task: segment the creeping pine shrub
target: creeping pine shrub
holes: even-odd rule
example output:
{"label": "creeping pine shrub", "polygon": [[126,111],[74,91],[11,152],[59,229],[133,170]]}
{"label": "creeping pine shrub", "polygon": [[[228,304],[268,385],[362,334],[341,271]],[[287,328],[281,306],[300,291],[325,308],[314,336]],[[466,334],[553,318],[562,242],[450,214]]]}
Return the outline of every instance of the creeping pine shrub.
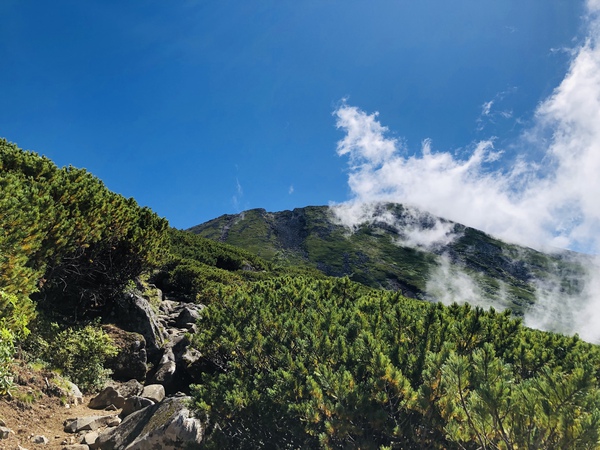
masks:
{"label": "creeping pine shrub", "polygon": [[68,328],[58,332],[58,325],[52,324],[57,332],[48,344],[46,350],[45,360],[49,362],[52,367],[59,370],[82,390],[89,392],[102,388],[111,372],[103,366],[106,360],[118,353],[118,349],[114,344],[111,338],[100,328],[96,325],[88,325],[82,328],[76,329]]}
{"label": "creeping pine shrub", "polygon": [[13,377],[12,370],[13,358],[15,350],[15,341],[26,337],[29,333],[27,326],[30,320],[35,317],[35,309],[30,299],[26,297],[20,298],[13,294],[10,294],[0,290],[0,395],[4,395],[9,394],[13,386]]}
{"label": "creeping pine shrub", "polygon": [[12,334],[7,328],[0,328],[0,395],[4,395],[9,394],[13,386],[13,379],[12,368],[14,348],[14,339]]}

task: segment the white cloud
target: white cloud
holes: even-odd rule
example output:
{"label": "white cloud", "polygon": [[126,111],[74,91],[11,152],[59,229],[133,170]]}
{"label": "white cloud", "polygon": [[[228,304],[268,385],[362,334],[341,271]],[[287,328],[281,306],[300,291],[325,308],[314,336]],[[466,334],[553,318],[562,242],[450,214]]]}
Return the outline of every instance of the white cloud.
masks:
{"label": "white cloud", "polygon": [[485,102],[482,106],[482,110],[481,114],[484,116],[488,116],[490,113],[494,100],[489,100],[491,101]]}
{"label": "white cloud", "polygon": [[[435,151],[430,140],[424,140],[419,153],[408,157],[397,139],[389,136],[388,129],[377,121],[377,113],[369,114],[345,103],[335,111],[337,127],[345,131],[346,136],[338,142],[338,154],[349,157],[349,186],[352,192],[352,199],[344,211],[346,220],[364,220],[365,211],[356,206],[369,202],[391,201],[415,206],[439,216],[477,228],[507,240],[541,249],[560,247],[600,254],[600,45],[600,19],[593,13],[600,13],[600,0],[589,0],[589,36],[583,44],[574,50],[568,73],[552,95],[540,104],[536,112],[533,125],[519,143],[525,154],[513,161],[504,161],[502,152],[494,149],[493,141],[486,140],[473,144],[469,155],[461,158],[450,152]],[[600,289],[595,289],[576,309],[589,317],[600,315]],[[494,99],[482,105],[482,116],[490,116]],[[504,163],[504,170],[493,170],[489,163],[498,160]],[[579,317],[570,322],[577,329],[582,329],[584,321]],[[586,279],[586,286],[600,287],[597,278]],[[542,152],[543,158],[530,158],[526,151]],[[589,270],[600,280],[600,270]]]}
{"label": "white cloud", "polygon": [[235,187],[236,192],[232,197],[232,203],[235,209],[238,210],[240,209],[240,203],[243,197],[244,193],[243,194],[243,189],[239,181],[240,180],[236,178],[236,189]]}
{"label": "white cloud", "polygon": [[294,186],[292,185],[291,184],[288,190],[288,194],[290,194],[290,195],[294,193]]}

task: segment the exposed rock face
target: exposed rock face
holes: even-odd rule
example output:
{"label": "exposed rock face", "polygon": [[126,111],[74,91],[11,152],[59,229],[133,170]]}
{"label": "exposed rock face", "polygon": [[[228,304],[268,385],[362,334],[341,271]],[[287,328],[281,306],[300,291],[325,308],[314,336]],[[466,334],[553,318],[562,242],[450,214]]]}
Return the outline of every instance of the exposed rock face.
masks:
{"label": "exposed rock face", "polygon": [[147,450],[151,449],[174,450],[180,449],[193,444],[200,444],[204,434],[204,429],[200,421],[192,416],[186,404],[190,397],[175,397],[167,399],[160,403],[135,412],[126,417],[118,427],[108,430],[101,434],[91,448],[103,450]]}
{"label": "exposed rock face", "polygon": [[156,366],[156,370],[149,377],[149,382],[163,385],[167,394],[172,394],[179,391],[189,392],[189,384],[199,381],[191,373],[198,374],[197,366],[189,370],[190,364],[198,361],[197,355],[191,356],[188,352],[190,342],[186,333],[195,331],[196,323],[204,306],[191,303],[181,302],[170,299],[164,299],[160,307],[161,312],[158,316],[159,323],[167,330],[165,341],[160,360]]}
{"label": "exposed rock face", "polygon": [[113,358],[107,361],[106,366],[113,371],[113,378],[117,380],[128,380],[135,379],[139,381],[144,381],[147,373],[147,361],[146,340],[142,334],[132,331],[125,331],[112,325],[104,325],[103,329],[113,340],[115,344],[119,349],[119,353]]}
{"label": "exposed rock face", "polygon": [[156,316],[148,301],[138,293],[134,292],[129,292],[124,294],[118,302],[117,313],[119,317],[126,318],[126,322],[121,323],[125,330],[140,333],[144,338],[146,342],[146,349],[148,353],[148,359],[152,361],[159,353],[164,343],[164,337],[158,324]]}

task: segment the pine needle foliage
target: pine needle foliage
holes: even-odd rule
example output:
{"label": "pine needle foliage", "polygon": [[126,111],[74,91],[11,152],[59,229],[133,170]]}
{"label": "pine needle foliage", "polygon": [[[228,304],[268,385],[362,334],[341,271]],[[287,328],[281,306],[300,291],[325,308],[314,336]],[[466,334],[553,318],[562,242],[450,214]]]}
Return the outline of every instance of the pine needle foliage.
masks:
{"label": "pine needle foliage", "polygon": [[204,309],[193,342],[213,367],[194,388],[196,409],[213,425],[208,443],[216,448],[409,448],[482,449],[598,448],[600,393],[598,384],[600,349],[578,339],[530,330],[506,313],[456,304],[449,307],[407,299],[396,293],[370,289],[345,279],[320,279],[286,276],[248,284],[231,295],[223,295]]}
{"label": "pine needle foliage", "polygon": [[100,180],[83,169],[68,167],[59,168],[50,160],[33,152],[24,151],[3,139],[0,142],[0,190],[3,194],[0,199],[0,289],[25,299],[37,291],[36,299],[41,303],[46,302],[53,308],[59,308],[64,304],[81,311],[102,305],[129,280],[145,270],[162,262],[164,257],[167,222],[147,208],[139,207],[133,199],[127,199],[108,190]]}

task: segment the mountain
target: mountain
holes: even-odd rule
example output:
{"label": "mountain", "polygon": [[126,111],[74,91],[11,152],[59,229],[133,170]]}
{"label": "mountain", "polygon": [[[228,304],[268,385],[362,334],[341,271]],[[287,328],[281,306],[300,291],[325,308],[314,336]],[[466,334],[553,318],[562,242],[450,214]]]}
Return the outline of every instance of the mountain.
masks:
{"label": "mountain", "polygon": [[[0,139],[0,256],[0,410],[3,448],[32,444],[22,431],[28,423],[43,424],[56,437],[63,420],[41,421],[28,411],[35,409],[48,418],[51,404],[64,408],[66,380],[56,381],[59,373],[90,393],[111,383],[94,401],[115,400],[115,381],[121,380],[138,394],[160,402],[126,417],[119,426],[99,432],[93,448],[148,447],[141,436],[178,439],[176,446],[161,445],[164,449],[185,448],[179,437],[206,448],[422,448],[456,450],[478,448],[598,448],[600,436],[600,347],[574,337],[528,328],[510,312],[524,310],[545,285],[562,294],[558,302],[575,311],[568,294],[595,290],[576,282],[589,267],[574,254],[549,255],[499,241],[483,233],[402,205],[379,204],[366,207],[312,207],[276,213],[259,210],[218,218],[194,230],[215,240],[172,228],[152,211],[109,191],[101,181],[83,169],[57,167],[52,161]],[[147,392],[133,378],[169,395],[181,391],[191,396],[161,399]],[[183,403],[194,411],[194,434],[188,417],[171,414]],[[510,308],[502,312],[481,307],[482,302]],[[468,301],[463,305],[424,301],[406,296],[429,300]],[[581,309],[581,314],[595,326],[591,309]],[[182,436],[168,423],[186,423]],[[5,425],[20,428],[14,434]]]}
{"label": "mountain", "polygon": [[475,303],[510,309],[518,315],[535,302],[536,292],[540,286],[551,284],[559,286],[561,292],[575,294],[582,288],[579,282],[583,269],[577,254],[564,251],[553,254],[542,253],[533,249],[503,242],[481,231],[398,204],[379,204],[369,218],[350,227],[343,224],[338,212],[327,206],[313,206],[272,213],[262,209],[255,209],[232,215],[225,215],[188,229],[192,233],[249,250],[271,262],[286,266],[303,266],[315,268],[330,276],[346,276],[368,286],[397,291],[408,297],[431,300],[473,300],[469,295],[480,298]]}

